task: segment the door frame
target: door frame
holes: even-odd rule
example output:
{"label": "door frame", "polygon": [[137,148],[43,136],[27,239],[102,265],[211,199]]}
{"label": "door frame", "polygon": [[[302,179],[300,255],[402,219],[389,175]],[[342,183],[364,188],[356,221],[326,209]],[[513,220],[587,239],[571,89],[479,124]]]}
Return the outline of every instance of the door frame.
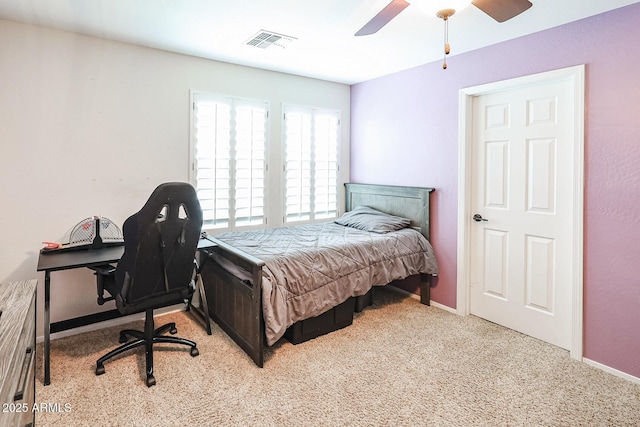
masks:
{"label": "door frame", "polygon": [[583,243],[584,227],[584,143],[585,87],[585,65],[578,65],[571,67],[460,89],[459,94],[458,192],[457,281],[457,314],[465,316],[470,314],[470,280],[471,174],[473,134],[472,124],[473,114],[473,98],[480,95],[511,90],[552,81],[569,80],[573,86],[575,115],[574,120],[573,162],[574,170],[573,201],[575,234],[573,240],[572,275],[572,317],[570,357],[582,361],[583,351],[583,269],[584,247]]}

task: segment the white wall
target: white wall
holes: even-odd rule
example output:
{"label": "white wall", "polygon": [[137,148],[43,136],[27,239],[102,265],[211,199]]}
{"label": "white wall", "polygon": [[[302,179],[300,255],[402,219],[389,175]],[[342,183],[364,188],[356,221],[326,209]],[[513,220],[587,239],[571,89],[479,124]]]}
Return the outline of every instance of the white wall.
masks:
{"label": "white wall", "polygon": [[[116,42],[0,20],[0,179],[2,183],[0,198],[0,282],[38,278],[38,315],[42,316],[44,274],[36,272],[38,254],[44,240],[62,241],[63,236],[79,220],[99,213],[119,224],[140,208],[154,188],[163,181],[188,181],[189,143],[189,90],[207,91],[270,101],[271,107],[270,132],[271,143],[281,144],[281,104],[286,103],[336,108],[342,110],[343,156],[349,156],[350,86],[170,53]],[[113,307],[108,304],[101,308],[95,304],[95,280],[87,269],[52,273],[51,320],[56,321]],[[42,322],[38,320],[38,335],[42,335]],[[342,170],[342,177],[349,177],[349,170]]]}

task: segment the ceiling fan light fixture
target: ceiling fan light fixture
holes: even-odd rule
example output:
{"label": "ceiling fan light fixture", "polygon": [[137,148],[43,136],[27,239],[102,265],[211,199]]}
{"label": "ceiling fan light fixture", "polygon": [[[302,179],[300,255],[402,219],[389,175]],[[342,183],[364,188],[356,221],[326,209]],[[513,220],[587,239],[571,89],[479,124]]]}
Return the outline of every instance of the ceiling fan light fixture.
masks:
{"label": "ceiling fan light fixture", "polygon": [[446,20],[454,14],[455,14],[456,10],[454,9],[442,9],[438,11],[437,10],[436,16],[441,19]]}
{"label": "ceiling fan light fixture", "polygon": [[447,17],[456,12],[459,12],[470,4],[472,0],[413,0],[408,3],[410,3],[430,16],[437,16],[443,18],[439,16],[440,12],[444,12],[450,10],[454,10]]}

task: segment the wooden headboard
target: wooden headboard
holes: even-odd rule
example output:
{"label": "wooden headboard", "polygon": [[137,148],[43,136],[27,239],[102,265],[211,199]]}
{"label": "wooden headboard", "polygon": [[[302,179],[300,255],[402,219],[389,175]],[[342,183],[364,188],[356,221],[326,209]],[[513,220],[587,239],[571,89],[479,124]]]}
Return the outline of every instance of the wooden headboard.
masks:
{"label": "wooden headboard", "polygon": [[411,226],[417,229],[429,240],[430,235],[430,223],[429,219],[430,215],[429,205],[430,201],[430,194],[435,188],[398,186],[367,184],[362,184],[346,183],[346,203],[345,207],[348,212],[357,206],[367,206],[390,214],[407,218],[411,220]]}

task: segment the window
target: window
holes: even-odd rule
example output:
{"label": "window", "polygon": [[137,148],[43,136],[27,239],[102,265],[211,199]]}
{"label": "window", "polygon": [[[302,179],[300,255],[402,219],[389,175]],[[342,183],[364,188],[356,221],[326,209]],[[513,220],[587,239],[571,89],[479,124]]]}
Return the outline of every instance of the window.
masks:
{"label": "window", "polygon": [[338,190],[340,123],[340,111],[284,105],[285,121],[284,152],[285,207],[284,222],[309,221],[336,217],[338,206]]}
{"label": "window", "polygon": [[[203,212],[203,228],[217,232],[267,227],[267,213],[269,217],[269,226],[274,227],[294,223],[319,221],[336,218],[339,207],[338,196],[341,183],[339,164],[340,142],[340,110],[283,105],[282,142],[269,146],[269,102],[204,93],[192,92],[192,123],[190,169],[190,180],[196,188]],[[283,168],[268,168],[269,155],[274,162],[283,163]]]}
{"label": "window", "polygon": [[263,225],[266,221],[265,207],[266,175],[267,164],[266,160],[268,117],[268,103],[197,93],[193,93],[193,160],[192,173],[203,213],[203,228],[234,229],[238,227]]}

